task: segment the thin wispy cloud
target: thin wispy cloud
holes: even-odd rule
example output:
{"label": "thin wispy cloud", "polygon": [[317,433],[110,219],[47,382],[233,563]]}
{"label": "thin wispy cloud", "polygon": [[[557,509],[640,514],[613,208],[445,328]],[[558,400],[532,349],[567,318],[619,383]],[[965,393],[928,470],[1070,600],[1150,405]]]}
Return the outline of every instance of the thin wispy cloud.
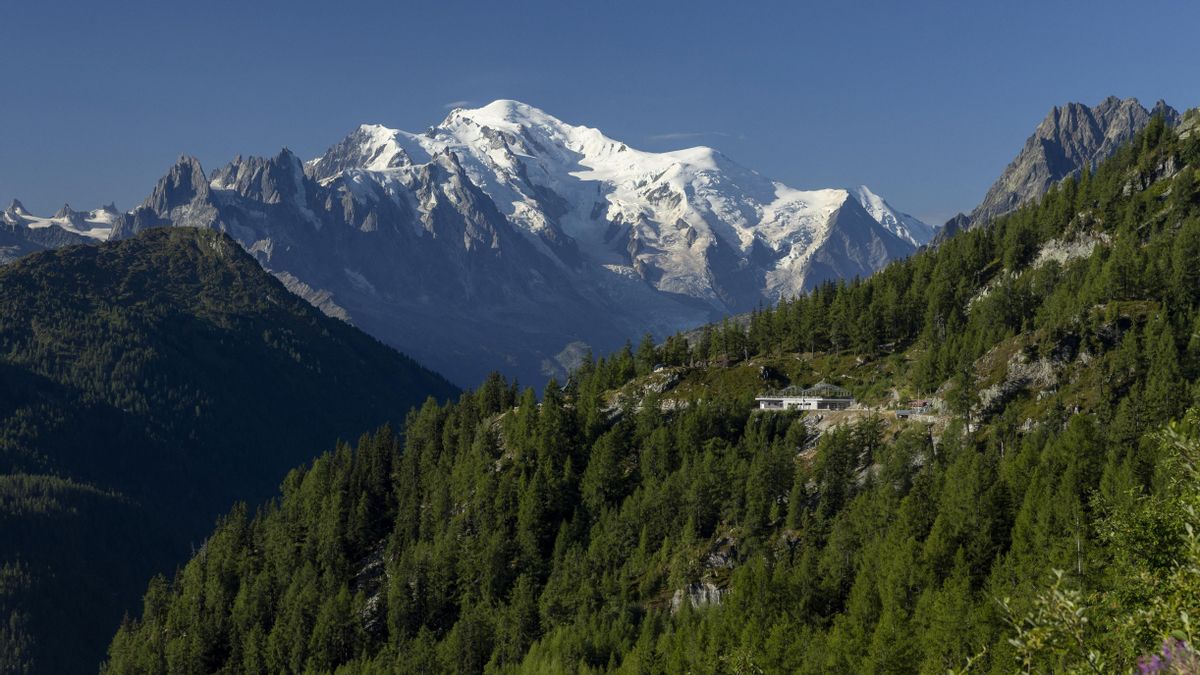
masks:
{"label": "thin wispy cloud", "polygon": [[667,141],[692,140],[707,137],[714,137],[735,138],[741,140],[745,139],[745,135],[719,131],[701,131],[697,132],[671,132],[651,135],[647,137],[651,141]]}
{"label": "thin wispy cloud", "polygon": [[472,104],[472,102],[468,100],[456,100],[444,104],[443,107],[448,110],[451,110],[457,108],[463,108],[468,106]]}

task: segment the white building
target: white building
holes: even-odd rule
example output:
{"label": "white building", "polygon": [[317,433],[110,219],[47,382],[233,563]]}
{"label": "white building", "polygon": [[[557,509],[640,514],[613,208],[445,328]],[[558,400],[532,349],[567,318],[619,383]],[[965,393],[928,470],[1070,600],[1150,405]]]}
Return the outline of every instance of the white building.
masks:
{"label": "white building", "polygon": [[855,401],[849,390],[827,383],[819,383],[810,388],[789,387],[781,391],[768,393],[756,398],[757,408],[761,410],[844,410],[855,406]]}

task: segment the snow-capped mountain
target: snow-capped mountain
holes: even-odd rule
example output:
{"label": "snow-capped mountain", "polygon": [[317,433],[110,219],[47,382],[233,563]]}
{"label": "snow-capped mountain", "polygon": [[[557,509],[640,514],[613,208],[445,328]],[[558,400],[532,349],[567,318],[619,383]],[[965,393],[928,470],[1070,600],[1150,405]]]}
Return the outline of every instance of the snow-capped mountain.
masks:
{"label": "snow-capped mountain", "polygon": [[896,210],[885,200],[871,191],[866,185],[860,185],[852,190],[853,195],[872,217],[887,229],[902,239],[917,247],[922,246],[930,242],[937,232],[937,228],[929,225],[910,215]]}
{"label": "snow-capped mountain", "polygon": [[150,226],[175,225],[214,227],[229,232],[295,291],[330,314],[345,318],[463,384],[472,384],[490,369],[506,370],[531,383],[561,372],[587,347],[604,352],[647,330],[659,336],[802,292],[828,279],[867,275],[930,240],[932,228],[896,210],[866,188],[799,191],[744,168],[713,148],[700,147],[662,153],[643,152],[587,127],[567,124],[529,105],[502,99],[478,109],[457,109],[422,134],[363,124],[317,159],[303,162],[286,149],[274,158],[240,158],[207,175],[195,159],[181,158],[138,209],[110,217],[108,212],[40,219],[21,214],[8,229],[54,226],[81,240],[125,236]]}
{"label": "snow-capped mountain", "polygon": [[19,200],[14,200],[8,208],[0,212],[0,264],[39,249],[107,240],[110,236],[113,223],[121,215],[112,204],[89,212],[78,212],[65,205],[51,217],[39,217],[28,212]]}
{"label": "snow-capped mountain", "polygon": [[[727,251],[740,262],[752,256],[774,259],[765,267],[767,300],[795,294],[819,279],[809,278],[810,261],[828,237],[832,217],[849,197],[845,190],[797,191],[741,166],[713,148],[699,147],[664,153],[642,152],[589,127],[569,125],[529,105],[502,99],[477,110],[455,109],[440,125],[420,134],[365,124],[323,156],[307,163],[308,174],[327,186],[350,171],[357,179],[369,177],[393,196],[406,190],[412,173],[438,155],[454,154],[472,183],[481,188],[509,221],[545,244],[551,254],[575,253],[616,273],[637,276],[665,292],[701,299],[727,311],[735,308],[741,289],[723,288],[712,272],[713,250]],[[852,194],[884,229],[915,246],[927,242],[933,228],[893,209],[863,186]],[[755,303],[764,293],[761,287],[752,289]],[[574,242],[563,252],[562,242]]]}

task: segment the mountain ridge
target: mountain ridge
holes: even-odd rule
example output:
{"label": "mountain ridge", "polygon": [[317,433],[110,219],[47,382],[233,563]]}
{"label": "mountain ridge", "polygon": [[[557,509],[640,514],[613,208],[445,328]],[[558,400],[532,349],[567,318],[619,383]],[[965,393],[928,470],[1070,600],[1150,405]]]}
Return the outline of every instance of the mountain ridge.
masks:
{"label": "mountain ridge", "polygon": [[946,223],[938,234],[938,242],[961,230],[985,225],[1042,196],[1055,184],[1084,170],[1094,171],[1098,163],[1111,155],[1156,116],[1161,116],[1172,127],[1180,122],[1180,113],[1160,99],[1148,110],[1135,98],[1122,99],[1110,95],[1095,106],[1074,102],[1053,106],[1025,142],[1022,148],[990,187],[981,202],[968,214],[959,214]]}
{"label": "mountain ridge", "polygon": [[338,440],[383,423],[401,424],[407,412],[431,396],[443,400],[458,393],[448,382],[355,328],[328,317],[290,293],[231,238],[210,229],[158,228],[118,241],[38,252],[0,268],[0,540],[0,671],[73,672],[95,667],[109,634],[151,574],[169,571],[234,500],[259,501],[275,490],[285,470]]}
{"label": "mountain ridge", "polygon": [[[100,227],[70,231],[71,237],[125,237],[150,227],[182,225],[226,230],[291,289],[327,313],[349,321],[461,383],[475,382],[497,365],[528,383],[565,375],[579,353],[616,349],[627,335],[666,334],[803,292],[824,280],[869,275],[888,261],[911,254],[934,230],[866,189],[796,190],[743,167],[713,148],[697,147],[662,153],[643,152],[589,127],[568,124],[530,105],[503,99],[478,109],[456,109],[422,134],[369,124],[360,125],[320,156],[305,162],[286,149],[271,158],[239,158],[207,174],[195,158],[181,157],[137,208]],[[39,219],[14,212],[3,217],[11,229],[72,225],[61,219]]]}

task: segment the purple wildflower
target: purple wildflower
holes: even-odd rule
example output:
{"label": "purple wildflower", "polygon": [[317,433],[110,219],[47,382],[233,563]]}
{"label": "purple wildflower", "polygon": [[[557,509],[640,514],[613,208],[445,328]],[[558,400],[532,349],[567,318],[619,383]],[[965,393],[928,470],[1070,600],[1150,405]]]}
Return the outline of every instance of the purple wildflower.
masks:
{"label": "purple wildflower", "polygon": [[1185,641],[1169,637],[1163,644],[1159,654],[1144,656],[1138,660],[1138,671],[1143,675],[1170,674],[1191,675],[1200,675],[1200,654],[1195,651],[1190,644]]}

